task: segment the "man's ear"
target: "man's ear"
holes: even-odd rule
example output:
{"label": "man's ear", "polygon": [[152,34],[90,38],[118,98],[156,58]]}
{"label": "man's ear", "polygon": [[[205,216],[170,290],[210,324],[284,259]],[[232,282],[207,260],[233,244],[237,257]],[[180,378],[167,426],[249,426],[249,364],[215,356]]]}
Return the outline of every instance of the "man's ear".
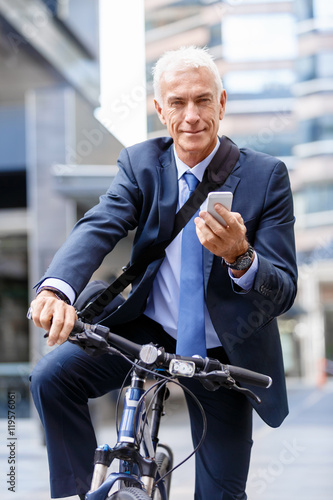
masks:
{"label": "man's ear", "polygon": [[226,103],[227,99],[227,95],[225,90],[222,90],[222,92],[220,98],[220,112],[219,116],[220,120],[222,120],[224,116],[225,112]]}
{"label": "man's ear", "polygon": [[163,114],[163,110],[157,101],[154,98],[154,105],[160,120],[163,125],[166,125],[166,122]]}

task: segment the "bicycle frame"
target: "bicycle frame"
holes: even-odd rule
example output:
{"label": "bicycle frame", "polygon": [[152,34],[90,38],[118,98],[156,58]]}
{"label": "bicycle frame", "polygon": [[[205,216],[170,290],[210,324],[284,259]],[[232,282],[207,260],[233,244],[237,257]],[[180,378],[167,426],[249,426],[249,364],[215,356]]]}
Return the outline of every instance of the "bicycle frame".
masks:
{"label": "bicycle frame", "polygon": [[[86,496],[86,500],[106,500],[111,489],[117,481],[121,481],[127,486],[135,486],[146,490],[150,497],[153,493],[155,479],[159,479],[158,466],[155,460],[155,456],[158,443],[158,435],[161,417],[163,413],[167,390],[166,384],[155,390],[156,400],[152,408],[151,428],[149,425],[146,416],[145,396],[146,392],[145,386],[147,379],[146,373],[137,366],[133,372],[130,385],[126,390],[122,415],[118,431],[117,442],[114,448],[104,445],[97,448],[95,454],[95,463],[93,477],[90,490]],[[114,459],[118,459],[120,463],[119,472],[113,472],[106,478],[107,470]],[[162,500],[167,500],[167,493],[163,479],[157,485]],[[138,441],[137,437],[141,432],[142,440]],[[140,442],[144,452],[140,453]]]}

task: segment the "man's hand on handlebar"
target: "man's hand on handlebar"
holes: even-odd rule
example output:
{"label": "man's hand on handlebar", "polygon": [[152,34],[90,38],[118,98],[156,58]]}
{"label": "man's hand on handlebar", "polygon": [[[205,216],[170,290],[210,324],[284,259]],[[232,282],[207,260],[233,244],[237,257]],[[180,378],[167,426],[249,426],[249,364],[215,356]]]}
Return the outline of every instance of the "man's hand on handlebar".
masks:
{"label": "man's hand on handlebar", "polygon": [[59,300],[53,292],[48,290],[42,290],[31,303],[31,317],[35,325],[49,332],[47,343],[50,347],[56,344],[61,344],[66,341],[74,326],[75,321],[77,318],[76,312],[73,306],[66,304],[63,300]]}

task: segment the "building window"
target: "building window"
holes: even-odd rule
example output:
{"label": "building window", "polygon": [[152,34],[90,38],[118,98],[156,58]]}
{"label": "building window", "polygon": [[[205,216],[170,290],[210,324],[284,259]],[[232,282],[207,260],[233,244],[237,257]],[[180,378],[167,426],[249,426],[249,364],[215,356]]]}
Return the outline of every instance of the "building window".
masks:
{"label": "building window", "polygon": [[265,131],[259,131],[257,134],[242,136],[233,135],[234,142],[240,147],[244,147],[253,149],[257,151],[272,155],[278,157],[287,157],[292,155],[292,149],[294,145],[292,134],[288,133],[281,134],[271,133],[265,133]]}
{"label": "building window", "polygon": [[323,140],[332,140],[333,134],[333,115],[325,115],[312,119],[303,121],[299,123],[299,142],[303,144],[305,143]]}
{"label": "building window", "polygon": [[27,362],[29,359],[29,346],[28,323],[26,316],[28,304],[27,265],[27,241],[26,236],[0,237],[0,339],[1,345],[0,358],[0,362]]}
{"label": "building window", "polygon": [[221,24],[220,22],[216,24],[211,26],[210,29],[210,38],[209,45],[210,47],[214,47],[220,45],[221,45],[222,40],[221,37]]}
{"label": "building window", "polygon": [[295,9],[297,16],[297,17],[300,21],[309,19],[313,18],[313,0],[296,0],[295,3]]}
{"label": "building window", "polygon": [[332,16],[333,16],[333,3],[332,1],[322,0],[313,0],[313,17],[316,18],[322,19],[326,19]]}
{"label": "building window", "polygon": [[299,81],[305,81],[314,79],[319,78],[333,78],[333,52],[322,52],[315,55],[299,58],[297,62],[298,78]]}
{"label": "building window", "polygon": [[281,70],[267,70],[245,71],[237,71],[226,73],[223,78],[224,86],[227,91],[229,98],[234,99],[265,98],[291,97],[291,87],[295,81],[295,77],[294,72],[288,69],[283,69]]}
{"label": "building window", "polygon": [[309,186],[301,193],[295,193],[294,198],[295,202],[296,214],[298,213],[300,216],[306,214],[312,214],[316,213],[323,212],[333,211],[333,184],[328,184],[326,185],[313,185]]}
{"label": "building window", "polygon": [[295,21],[294,16],[288,13],[273,14],[264,14],[231,16],[224,18],[222,26],[223,54],[226,60],[235,61],[242,61],[277,60],[292,59],[296,57],[297,51],[295,31]]}
{"label": "building window", "polygon": [[93,58],[97,58],[99,51],[98,28],[99,1],[83,0],[68,0],[64,1],[54,0],[42,0],[54,16],[63,24],[70,34],[74,36],[77,41],[84,47]]}
{"label": "building window", "polygon": [[317,73],[317,78],[322,78],[333,77],[333,52],[324,52],[317,54],[316,74]]}

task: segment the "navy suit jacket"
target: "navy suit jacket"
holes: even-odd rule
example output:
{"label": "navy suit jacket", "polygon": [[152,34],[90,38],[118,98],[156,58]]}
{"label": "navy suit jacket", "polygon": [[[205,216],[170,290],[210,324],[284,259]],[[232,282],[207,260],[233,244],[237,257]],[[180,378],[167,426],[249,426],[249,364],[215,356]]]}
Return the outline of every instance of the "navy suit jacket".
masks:
{"label": "navy suit jacket", "polygon": [[[220,259],[204,248],[204,264],[206,303],[212,322],[231,363],[270,375],[274,382],[269,390],[255,389],[264,402],[256,410],[269,425],[278,427],[288,413],[283,363],[276,317],[289,309],[295,299],[297,275],[293,229],[294,221],[292,198],[287,170],[283,162],[273,157],[247,149],[241,149],[240,158],[221,190],[232,191],[234,196],[232,210],[241,213],[247,228],[247,238],[257,252],[259,265],[253,288],[248,292],[242,291],[233,283]],[[101,196],[99,204],[93,208],[77,223],[68,239],[57,253],[44,277],[56,277],[69,283],[79,295],[103,259],[128,232],[136,228],[131,260],[135,261],[151,244],[168,239],[171,235],[178,196],[177,172],[170,138],[158,138],[123,149],[118,160],[119,172],[106,194]],[[108,326],[127,322],[134,319],[144,312],[147,298],[156,274],[163,259],[159,259],[150,264],[146,270],[133,284],[128,300],[107,319]]]}

